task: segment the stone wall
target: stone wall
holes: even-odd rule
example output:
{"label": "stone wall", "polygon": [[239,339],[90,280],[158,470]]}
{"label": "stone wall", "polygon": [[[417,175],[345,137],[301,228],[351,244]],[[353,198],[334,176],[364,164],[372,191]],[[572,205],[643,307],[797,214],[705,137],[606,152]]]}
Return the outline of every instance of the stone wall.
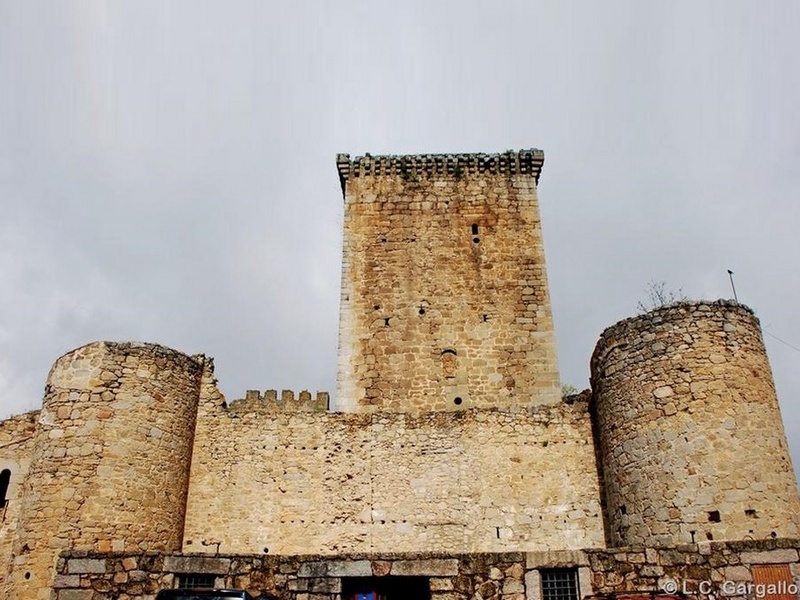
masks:
{"label": "stone wall", "polygon": [[422,413],[275,413],[267,406],[241,411],[236,402],[227,407],[210,380],[199,412],[183,547],[186,552],[287,553],[325,553],[381,551],[497,551],[604,546],[599,489],[587,401],[523,409],[474,409],[458,412]]}
{"label": "stone wall", "polygon": [[255,597],[276,597],[282,600],[342,600],[342,578],[415,576],[427,578],[430,600],[541,600],[541,569],[570,568],[577,570],[580,597],[652,598],[655,593],[667,598],[685,598],[687,594],[700,600],[714,600],[721,597],[740,600],[765,597],[754,589],[754,569],[764,565],[782,566],[788,573],[786,589],[800,581],[799,540],[777,539],[772,540],[723,543],[705,543],[657,549],[637,547],[614,550],[602,550],[514,553],[473,553],[349,554],[333,558],[321,556],[219,555],[214,557],[183,554],[120,554],[66,553],[59,561],[52,600],[152,600],[159,589],[175,586],[179,574],[206,574],[214,576],[217,587],[246,589]]}
{"label": "stone wall", "polygon": [[23,482],[27,476],[33,452],[33,441],[39,412],[35,411],[16,416],[0,422],[0,473],[6,470],[10,472],[5,498],[5,504],[0,504],[0,597],[8,598],[10,594],[7,584],[10,571],[13,538],[23,507],[20,499]]}
{"label": "stone wall", "polygon": [[540,150],[494,155],[447,155],[355,158],[340,154],[338,163],[345,199],[343,264],[341,293],[337,409],[350,412],[457,410],[479,407],[527,406],[559,403],[560,387],[536,188],[543,157]]}
{"label": "stone wall", "polygon": [[13,546],[12,597],[22,600],[46,599],[58,553],[65,549],[107,551],[116,550],[180,549],[190,461],[203,360],[151,344],[118,344],[101,342],[84,346],[59,358],[50,373],[34,442],[33,458],[20,500],[25,509],[21,517]]}
{"label": "stone wall", "polygon": [[731,301],[673,304],[614,325],[603,333],[592,359],[592,389],[607,507],[610,541],[614,545],[667,545],[706,540],[795,537],[800,533],[800,502],[772,377],[757,320],[749,309]]}

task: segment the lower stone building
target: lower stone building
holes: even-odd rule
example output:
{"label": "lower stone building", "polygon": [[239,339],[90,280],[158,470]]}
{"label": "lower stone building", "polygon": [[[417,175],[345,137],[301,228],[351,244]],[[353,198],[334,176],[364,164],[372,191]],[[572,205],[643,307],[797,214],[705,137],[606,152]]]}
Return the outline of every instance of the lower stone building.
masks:
{"label": "lower stone building", "polygon": [[217,388],[212,359],[146,343],[94,342],[58,358],[48,377],[41,410],[0,422],[0,566],[0,595],[17,600],[152,600],[160,588],[181,586],[232,587],[283,600],[573,600],[589,597],[703,596],[796,598],[800,564],[800,499],[758,320],[749,308],[732,301],[676,303],[620,322],[603,332],[591,358],[591,390],[561,398],[537,197],[543,153],[528,150],[498,154],[338,157],[345,209],[338,390],[334,406],[327,393],[253,391],[229,402]]}

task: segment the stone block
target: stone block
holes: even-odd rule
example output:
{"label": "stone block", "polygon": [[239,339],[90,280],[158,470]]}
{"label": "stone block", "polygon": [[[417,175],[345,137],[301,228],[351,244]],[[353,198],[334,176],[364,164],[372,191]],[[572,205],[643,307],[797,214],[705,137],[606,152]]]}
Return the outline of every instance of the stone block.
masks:
{"label": "stone block", "polygon": [[366,577],[372,575],[372,567],[370,561],[366,560],[347,560],[343,561],[330,561],[328,564],[328,575],[332,577]]}
{"label": "stone block", "polygon": [[321,561],[319,562],[311,562],[303,563],[298,570],[297,575],[299,578],[320,577],[328,576],[328,561]]}
{"label": "stone block", "polygon": [[318,594],[337,594],[341,593],[341,579],[338,577],[331,577],[327,578],[314,578],[307,580],[309,583],[309,591]]}
{"label": "stone block", "polygon": [[448,578],[438,578],[434,577],[429,580],[430,589],[432,592],[437,591],[452,591],[454,587],[452,579]]}
{"label": "stone block", "polygon": [[58,600],[92,600],[93,590],[87,590],[83,589],[81,590],[60,590],[58,593]]}
{"label": "stone block", "polygon": [[291,591],[308,591],[309,587],[309,579],[304,578],[302,579],[293,579],[288,582],[288,589]]}
{"label": "stone block", "polygon": [[516,563],[510,567],[505,571],[505,575],[514,579],[522,579],[524,574],[524,570],[521,564]]}
{"label": "stone block", "polygon": [[230,566],[230,559],[212,557],[190,556],[167,556],[164,560],[164,570],[179,573],[227,574]]}
{"label": "stone block", "polygon": [[768,551],[754,552],[742,552],[741,557],[741,562],[745,564],[784,564],[793,563],[798,561],[798,553],[796,549],[777,549]]}
{"label": "stone block", "polygon": [[454,576],[458,574],[458,559],[423,559],[421,560],[403,560],[395,561],[392,567],[392,575],[419,576],[428,576],[435,577]]}
{"label": "stone block", "polygon": [[725,580],[732,581],[752,581],[752,575],[749,569],[746,566],[738,565],[734,566],[726,567],[724,571]]}
{"label": "stone block", "polygon": [[56,589],[65,588],[75,588],[80,587],[80,575],[56,575],[53,581],[52,587]]}
{"label": "stone block", "polygon": [[136,569],[138,565],[137,559],[133,557],[127,557],[123,559],[121,563],[124,570],[129,571]]}
{"label": "stone block", "polygon": [[372,561],[372,571],[374,576],[382,577],[387,575],[391,573],[392,563],[389,561],[384,561],[378,560],[376,561]]}
{"label": "stone block", "polygon": [[514,579],[506,579],[503,584],[502,591],[503,595],[505,596],[509,594],[524,594],[525,590],[523,583],[521,581]]}
{"label": "stone block", "polygon": [[69,574],[98,574],[106,572],[106,559],[75,558],[68,561],[67,569]]}

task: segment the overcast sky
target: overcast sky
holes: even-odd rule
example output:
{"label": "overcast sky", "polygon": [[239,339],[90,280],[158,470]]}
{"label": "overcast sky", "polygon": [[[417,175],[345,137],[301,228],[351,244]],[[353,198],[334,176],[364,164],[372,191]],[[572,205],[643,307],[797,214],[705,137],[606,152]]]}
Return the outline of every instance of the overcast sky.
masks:
{"label": "overcast sky", "polygon": [[0,0],[0,418],[39,407],[47,371],[58,355],[92,340],[145,340],[215,357],[221,387],[230,400],[250,389],[334,390],[342,211],[334,154],[502,151],[537,146],[545,151],[540,198],[562,380],[581,389],[588,385],[588,359],[602,329],[634,313],[651,279],[699,300],[731,296],[727,268],[734,271],[740,300],[755,309],[763,325],[796,468],[800,465],[800,244],[797,233],[800,218],[800,2],[740,2],[562,2],[309,2],[136,0],[128,2]]}

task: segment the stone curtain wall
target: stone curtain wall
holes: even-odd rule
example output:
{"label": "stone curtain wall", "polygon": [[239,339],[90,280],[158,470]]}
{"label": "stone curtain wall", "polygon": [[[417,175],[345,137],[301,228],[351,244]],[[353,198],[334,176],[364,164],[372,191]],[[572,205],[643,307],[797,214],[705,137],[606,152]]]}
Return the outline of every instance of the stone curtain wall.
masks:
{"label": "stone curtain wall", "polygon": [[345,201],[337,408],[348,412],[456,410],[478,407],[526,406],[559,403],[560,388],[536,187],[543,156],[540,150],[494,155],[440,155],[426,156],[337,158]]}
{"label": "stone curtain wall", "polygon": [[695,541],[799,536],[800,503],[773,382],[757,319],[748,308],[721,300],[714,303],[686,303],[670,305],[615,325],[604,332],[592,358],[592,380],[609,521],[610,542],[614,545],[642,544],[665,545]]}
{"label": "stone curtain wall", "polygon": [[68,553],[59,560],[52,600],[152,600],[159,589],[174,586],[176,575],[182,573],[215,575],[217,587],[246,589],[256,597],[263,595],[277,596],[281,600],[342,600],[342,577],[420,576],[429,578],[431,600],[541,600],[540,570],[550,568],[577,568],[580,598],[641,591],[643,600],[673,584],[698,600],[714,600],[723,597],[733,600],[751,600],[756,594],[745,591],[753,582],[752,567],[759,565],[787,565],[795,582],[800,581],[799,540],[777,540],[699,544],[657,549],[633,548],[602,550],[485,554],[390,554],[346,555],[334,558],[319,556],[208,556],[164,554],[116,554]]}
{"label": "stone curtain wall", "polygon": [[186,552],[323,553],[374,551],[494,551],[555,548],[578,548],[604,545],[598,483],[587,403],[579,401],[529,409],[479,410],[419,414],[275,413],[267,402],[260,412],[252,403],[243,411],[238,402],[224,408],[220,394],[209,384],[199,413],[183,547]]}
{"label": "stone curtain wall", "polygon": [[60,357],[50,372],[36,436],[33,458],[21,499],[24,509],[14,541],[13,598],[27,600],[50,598],[47,591],[53,576],[56,557],[61,550],[175,550],[180,548],[202,361],[153,344],[119,344],[99,342],[85,346]]}
{"label": "stone curtain wall", "polygon": [[39,412],[35,411],[16,416],[0,422],[0,473],[7,468],[10,472],[9,486],[7,490],[5,506],[0,506],[0,597],[8,599],[10,592],[7,586],[10,573],[13,536],[23,508],[20,498],[23,482],[27,475],[33,451],[33,441]]}

